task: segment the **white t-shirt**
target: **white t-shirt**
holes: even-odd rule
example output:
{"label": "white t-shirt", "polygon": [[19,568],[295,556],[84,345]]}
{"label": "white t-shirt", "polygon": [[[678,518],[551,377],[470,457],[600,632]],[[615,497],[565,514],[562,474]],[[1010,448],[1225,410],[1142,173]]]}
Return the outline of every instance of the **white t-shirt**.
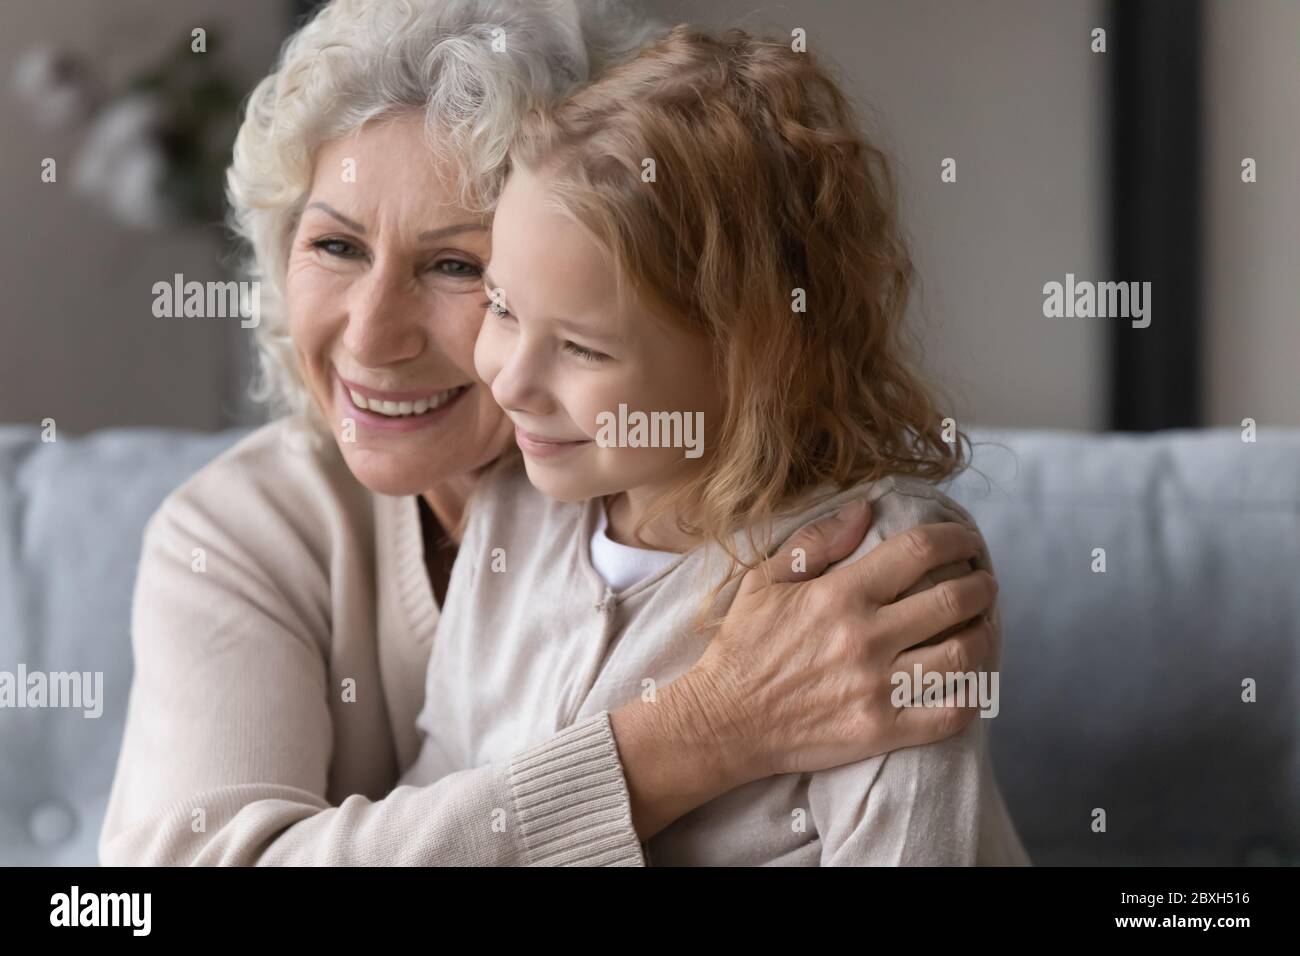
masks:
{"label": "white t-shirt", "polygon": [[607,535],[608,521],[606,508],[603,501],[598,510],[598,522],[590,543],[590,556],[593,567],[614,591],[621,591],[661,570],[680,557],[678,553],[633,547],[615,541]]}

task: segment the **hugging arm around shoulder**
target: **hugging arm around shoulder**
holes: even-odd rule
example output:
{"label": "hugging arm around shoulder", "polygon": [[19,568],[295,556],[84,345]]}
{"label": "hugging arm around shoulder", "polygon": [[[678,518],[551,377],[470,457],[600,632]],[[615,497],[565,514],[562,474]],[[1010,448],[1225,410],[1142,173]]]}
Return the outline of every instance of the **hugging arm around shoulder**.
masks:
{"label": "hugging arm around shoulder", "polygon": [[[808,784],[809,818],[821,841],[820,863],[824,866],[899,865],[1025,865],[1029,862],[1003,802],[988,754],[988,731],[996,718],[977,717],[956,735],[931,744],[905,748],[865,760],[812,774]],[[840,564],[852,562],[885,539],[920,524],[954,521],[976,529],[973,519],[954,502],[916,482],[892,480],[892,488],[874,501],[872,528],[860,549]],[[972,562],[964,561],[946,565],[926,576],[906,595],[977,569],[993,571],[990,559],[983,553]],[[992,620],[996,628],[1001,626],[995,610]]]}
{"label": "hugging arm around shoulder", "polygon": [[905,749],[813,774],[809,784],[809,815],[821,841],[821,866],[972,865],[985,862],[979,854],[982,801],[988,799],[981,720],[977,718],[957,735],[937,743]]}
{"label": "hugging arm around shoulder", "polygon": [[[395,787],[400,768],[394,728],[408,717],[385,690],[375,639],[374,576],[368,496],[340,504],[317,471],[271,457],[273,442],[264,442],[233,460],[217,461],[164,503],[146,528],[132,612],[134,671],[122,747],[98,847],[102,865],[519,865],[560,862],[643,863],[608,715],[595,715],[506,760],[451,775],[426,787]],[[543,809],[570,825],[546,832],[536,823]],[[354,680],[354,699],[346,699],[343,684]]]}

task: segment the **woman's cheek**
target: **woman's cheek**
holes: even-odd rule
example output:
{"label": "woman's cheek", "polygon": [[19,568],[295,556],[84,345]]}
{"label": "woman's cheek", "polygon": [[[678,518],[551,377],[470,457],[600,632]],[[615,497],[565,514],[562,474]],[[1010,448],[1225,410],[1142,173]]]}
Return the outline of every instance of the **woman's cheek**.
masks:
{"label": "woman's cheek", "polygon": [[334,347],[345,321],[337,304],[331,312],[328,285],[311,276],[311,269],[287,274],[284,289],[284,314],[298,369],[321,416],[328,421],[335,417],[332,378]]}
{"label": "woman's cheek", "polygon": [[439,317],[434,329],[446,328],[446,350],[456,358],[458,363],[468,368],[473,367],[477,341],[484,324],[484,310],[479,297],[463,294],[446,296],[432,306],[430,314]]}
{"label": "woman's cheek", "polygon": [[499,332],[494,328],[495,324],[489,316],[482,321],[475,344],[473,354],[475,371],[482,382],[491,387],[504,362],[500,353],[504,343],[501,342]]}
{"label": "woman's cheek", "polygon": [[[339,305],[346,293],[346,284],[335,274],[316,268],[308,261],[296,261],[291,259],[285,282],[285,298],[286,314],[292,335],[311,336],[313,332],[323,334],[334,319],[333,313],[343,312]],[[334,305],[333,311],[328,307],[332,301]]]}

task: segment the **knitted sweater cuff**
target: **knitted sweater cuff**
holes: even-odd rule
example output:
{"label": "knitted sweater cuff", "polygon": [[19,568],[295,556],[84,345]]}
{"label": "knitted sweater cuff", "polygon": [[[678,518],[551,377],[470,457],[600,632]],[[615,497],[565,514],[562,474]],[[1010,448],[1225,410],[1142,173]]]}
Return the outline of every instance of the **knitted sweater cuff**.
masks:
{"label": "knitted sweater cuff", "polygon": [[607,711],[602,711],[568,727],[551,738],[516,755],[510,762],[509,783],[530,866],[644,866],[643,850],[632,823],[629,794]]}

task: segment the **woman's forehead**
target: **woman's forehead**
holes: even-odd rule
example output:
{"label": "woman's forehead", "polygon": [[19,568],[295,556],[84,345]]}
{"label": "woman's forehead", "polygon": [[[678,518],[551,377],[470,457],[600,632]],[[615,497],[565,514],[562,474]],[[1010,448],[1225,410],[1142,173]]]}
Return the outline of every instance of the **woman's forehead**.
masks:
{"label": "woman's forehead", "polygon": [[440,218],[485,218],[480,214],[469,216],[457,199],[457,178],[453,158],[441,156],[429,146],[422,120],[418,114],[401,114],[395,117],[372,120],[356,130],[326,142],[317,150],[311,186],[311,194],[337,207],[330,196],[354,207],[373,206],[386,202],[412,207],[411,211],[423,216],[439,211]]}

